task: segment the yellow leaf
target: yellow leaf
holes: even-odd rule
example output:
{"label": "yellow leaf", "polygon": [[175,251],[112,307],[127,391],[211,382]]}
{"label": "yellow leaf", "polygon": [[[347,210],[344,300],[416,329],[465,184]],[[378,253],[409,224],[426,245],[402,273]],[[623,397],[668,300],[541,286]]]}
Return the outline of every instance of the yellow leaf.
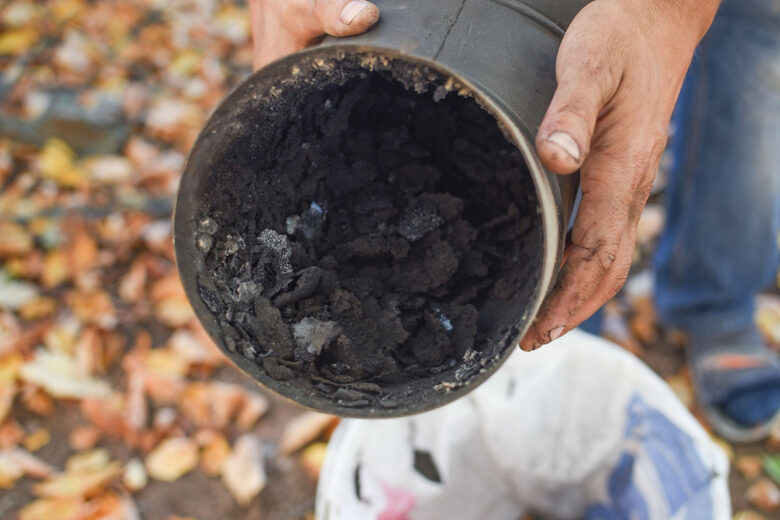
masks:
{"label": "yellow leaf", "polygon": [[62,186],[67,187],[79,187],[84,186],[87,182],[88,178],[87,174],[74,164],[75,154],[71,148],[63,141],[56,138],[52,138],[47,141],[39,156],[39,163],[41,172],[44,177],[53,180]]}
{"label": "yellow leaf", "polygon": [[31,28],[21,28],[19,29],[8,30],[0,33],[0,55],[15,55],[20,54],[29,49],[37,40],[38,36],[35,30]]}
{"label": "yellow leaf", "polygon": [[146,457],[145,464],[150,476],[160,481],[174,481],[195,468],[198,463],[198,450],[197,445],[193,440],[183,437],[179,437],[165,440]]}
{"label": "yellow leaf", "polygon": [[26,449],[31,452],[34,452],[49,443],[51,436],[50,432],[46,428],[41,428],[30,434],[24,439],[23,444]]}
{"label": "yellow leaf", "polygon": [[76,518],[83,503],[83,499],[79,497],[68,497],[66,498],[47,498],[39,499],[28,504],[20,510],[18,516],[19,520],[51,520],[55,518],[59,520],[72,520]]}
{"label": "yellow leaf", "polygon": [[327,443],[323,442],[315,442],[304,449],[301,455],[301,462],[305,470],[313,480],[319,478],[320,471],[324,462],[327,449]]}
{"label": "yellow leaf", "polygon": [[0,257],[6,256],[21,255],[28,253],[32,250],[33,242],[32,237],[28,231],[22,226],[8,221],[2,221],[0,224]]}
{"label": "yellow leaf", "polygon": [[68,471],[63,474],[57,475],[46,481],[34,486],[34,491],[37,495],[53,497],[66,497],[81,496],[95,491],[103,487],[111,480],[120,474],[122,469],[120,463],[115,461],[96,471]]}
{"label": "yellow leaf", "polygon": [[95,472],[103,469],[110,463],[110,455],[108,450],[101,448],[75,454],[67,459],[65,466],[67,472]]}

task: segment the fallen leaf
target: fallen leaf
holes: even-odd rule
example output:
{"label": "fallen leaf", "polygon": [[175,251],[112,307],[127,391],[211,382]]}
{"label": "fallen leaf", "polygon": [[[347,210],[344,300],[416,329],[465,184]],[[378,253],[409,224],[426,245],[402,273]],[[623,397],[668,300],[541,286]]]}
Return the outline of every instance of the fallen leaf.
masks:
{"label": "fallen leaf", "polygon": [[283,455],[288,455],[302,448],[316,439],[332,424],[338,421],[338,418],[330,415],[307,411],[291,420],[286,426],[282,434],[279,444],[279,452]]}
{"label": "fallen leaf", "polygon": [[97,427],[91,425],[74,428],[69,435],[69,442],[72,448],[78,451],[87,450],[91,448],[100,440],[101,432]]}
{"label": "fallen leaf", "polygon": [[134,170],[130,161],[124,157],[115,155],[104,155],[102,156],[95,156],[85,159],[81,164],[83,168],[87,171],[91,180],[98,183],[111,184],[129,183],[133,180]]}
{"label": "fallen leaf", "polygon": [[88,323],[95,324],[103,328],[109,329],[114,327],[117,321],[114,306],[110,296],[106,291],[100,290],[85,290],[83,291],[71,291],[67,296],[67,301],[71,309],[78,318],[84,323]]}
{"label": "fallen leaf", "polygon": [[738,512],[734,515],[733,520],[767,520],[764,516],[756,512],[748,510],[744,510]]}
{"label": "fallen leaf", "polygon": [[28,50],[39,38],[37,32],[32,28],[27,27],[18,29],[4,30],[0,35],[0,55],[15,55],[20,54]]}
{"label": "fallen leaf", "polygon": [[28,504],[21,509],[18,514],[19,520],[75,520],[83,504],[83,499],[80,497],[72,496],[70,497],[42,498],[34,501]]}
{"label": "fallen leaf", "polygon": [[39,167],[43,177],[53,180],[64,187],[74,188],[83,186],[87,184],[88,180],[87,174],[75,164],[76,153],[63,140],[56,138],[51,138],[45,144],[39,156]]}
{"label": "fallen leaf", "polygon": [[115,461],[98,470],[69,470],[62,474],[56,475],[49,479],[34,486],[33,490],[38,496],[53,497],[62,497],[83,496],[94,492],[102,488],[121,473],[121,464]]}
{"label": "fallen leaf", "polygon": [[327,448],[327,443],[323,442],[315,442],[306,447],[301,454],[300,458],[303,468],[312,479],[318,479],[323,464],[325,459]]}
{"label": "fallen leaf", "polygon": [[31,452],[34,452],[41,448],[50,442],[51,438],[50,432],[46,428],[41,428],[30,434],[24,439],[23,444],[26,449]]}
{"label": "fallen leaf", "polygon": [[183,437],[165,439],[147,456],[145,462],[149,475],[156,480],[167,481],[174,481],[195,468],[198,463],[198,449],[196,444],[193,440]]}
{"label": "fallen leaf", "polygon": [[122,479],[123,483],[127,489],[133,492],[139,491],[145,487],[148,481],[146,469],[141,461],[137,458],[133,458],[126,464]]}
{"label": "fallen leaf", "polygon": [[752,455],[738,456],[733,464],[739,472],[748,480],[753,480],[761,474],[762,462],[761,457]]}
{"label": "fallen leaf", "polygon": [[766,473],[771,477],[774,482],[780,485],[780,455],[768,455],[763,457],[763,468]]}
{"label": "fallen leaf", "polygon": [[22,366],[20,370],[20,376],[25,380],[43,387],[53,396],[60,397],[82,398],[87,397],[104,397],[110,395],[110,388],[106,382],[95,379],[86,374],[80,373],[73,358],[61,352],[52,352],[45,349],[38,349],[33,359]]}
{"label": "fallen leaf", "polygon": [[78,453],[71,456],[66,460],[65,466],[66,472],[94,472],[104,469],[110,462],[110,453],[105,448],[101,448]]}
{"label": "fallen leaf", "polygon": [[34,300],[39,297],[39,290],[36,285],[25,281],[13,280],[4,276],[0,271],[0,308],[4,308],[12,310],[16,310],[20,309]]}
{"label": "fallen leaf", "polygon": [[59,305],[59,303],[55,298],[44,296],[40,296],[25,304],[24,306],[19,309],[19,316],[23,319],[29,321],[37,320],[48,316],[54,313]]}
{"label": "fallen leaf", "polygon": [[0,257],[18,256],[27,254],[33,249],[33,237],[24,227],[16,223],[3,220],[0,223]]}
{"label": "fallen leaf", "polygon": [[204,473],[210,476],[217,476],[221,475],[225,461],[231,452],[230,445],[223,435],[214,432],[212,437],[204,444],[201,456],[201,467]]}
{"label": "fallen leaf", "polygon": [[12,456],[11,452],[7,450],[0,450],[0,489],[7,489],[13,487],[16,481],[24,475],[24,471],[16,458]]}
{"label": "fallen leaf", "polygon": [[247,505],[263,489],[266,483],[266,475],[264,465],[264,446],[261,440],[253,434],[244,434],[237,439],[234,445],[232,453],[226,458],[222,470],[222,479],[228,490],[240,505]]}
{"label": "fallen leaf", "polygon": [[0,424],[0,449],[8,449],[13,448],[22,442],[26,434],[26,433],[16,420],[10,417],[4,422]]}
{"label": "fallen leaf", "polygon": [[244,396],[243,403],[236,418],[236,423],[239,428],[243,430],[248,430],[253,427],[260,417],[266,413],[270,405],[268,399],[263,395],[256,392],[245,391]]}
{"label": "fallen leaf", "polygon": [[772,512],[780,509],[780,491],[772,481],[766,478],[762,478],[748,488],[746,495],[747,500],[753,505],[766,512]]}

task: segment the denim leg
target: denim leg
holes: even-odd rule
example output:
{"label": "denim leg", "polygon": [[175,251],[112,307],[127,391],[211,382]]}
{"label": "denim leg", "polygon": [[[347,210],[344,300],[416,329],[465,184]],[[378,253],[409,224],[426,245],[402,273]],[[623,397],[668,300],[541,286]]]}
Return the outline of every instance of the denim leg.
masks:
{"label": "denim leg", "polygon": [[672,146],[673,163],[668,186],[668,221],[656,255],[656,303],[663,322],[695,334],[724,334],[749,327],[753,319],[755,294],[773,281],[778,269],[778,232],[780,228],[780,0],[726,0],[696,54],[677,105],[674,122],[676,131]]}

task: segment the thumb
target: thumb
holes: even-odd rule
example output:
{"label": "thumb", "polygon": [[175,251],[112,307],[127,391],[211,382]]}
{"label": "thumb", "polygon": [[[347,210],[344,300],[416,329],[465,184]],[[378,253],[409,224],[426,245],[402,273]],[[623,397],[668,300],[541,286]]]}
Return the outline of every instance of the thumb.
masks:
{"label": "thumb", "polygon": [[375,25],[379,17],[379,9],[372,3],[362,0],[317,0],[315,6],[315,14],[325,33],[337,37],[354,35],[362,33]]}
{"label": "thumb", "polygon": [[536,141],[537,152],[544,166],[551,171],[558,174],[568,174],[578,170],[588,154],[593,133],[600,113],[615,93],[619,80],[619,74],[613,74],[607,62],[611,61],[605,52],[600,52],[599,45],[586,45],[573,35],[570,39],[565,38],[559,51],[556,66],[558,86],[538,131]]}

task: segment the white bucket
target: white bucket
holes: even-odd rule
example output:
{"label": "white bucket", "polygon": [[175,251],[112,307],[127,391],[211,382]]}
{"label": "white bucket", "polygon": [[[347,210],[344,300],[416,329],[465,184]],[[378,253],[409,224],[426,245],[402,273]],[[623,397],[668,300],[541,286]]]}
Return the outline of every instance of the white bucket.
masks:
{"label": "white bucket", "polygon": [[443,408],[412,417],[376,420],[344,420],[330,442],[317,493],[316,517],[320,520],[515,520],[530,512],[538,518],[635,519],[729,519],[731,515],[727,458],[661,378],[632,355],[605,340],[581,331],[575,331],[534,353],[517,352],[489,380],[472,393]]}

